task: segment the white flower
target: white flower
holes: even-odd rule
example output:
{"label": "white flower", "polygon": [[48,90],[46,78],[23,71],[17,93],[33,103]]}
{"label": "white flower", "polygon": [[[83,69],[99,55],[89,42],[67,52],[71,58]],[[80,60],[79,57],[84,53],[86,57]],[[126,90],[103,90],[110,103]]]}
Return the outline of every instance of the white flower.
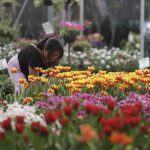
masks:
{"label": "white flower", "polygon": [[119,60],[117,59],[114,60],[115,64],[119,64]]}
{"label": "white flower", "polygon": [[106,65],[106,68],[109,69],[110,67],[110,65]]}
{"label": "white flower", "polygon": [[101,62],[103,64],[105,64],[105,60],[102,59]]}
{"label": "white flower", "polygon": [[108,55],[107,57],[106,55],[106,60],[110,60],[111,58],[112,57]]}
{"label": "white flower", "polygon": [[132,55],[133,59],[137,59],[137,55],[133,55],[133,57]]}
{"label": "white flower", "polygon": [[2,108],[0,111],[0,122],[1,122],[8,117],[12,118],[12,120],[11,124],[13,129],[15,129],[15,123],[13,118],[15,118],[17,116],[24,116],[25,118],[25,122],[28,126],[29,125],[34,121],[36,121],[40,122],[41,125],[46,126],[46,123],[44,119],[42,113],[41,115],[37,115],[36,112],[36,108],[35,106],[21,105],[16,102],[12,104],[9,104],[7,105],[8,107],[6,111],[5,112]]}
{"label": "white flower", "polygon": [[87,60],[83,62],[85,63],[83,64],[87,65],[91,65],[91,62]]}

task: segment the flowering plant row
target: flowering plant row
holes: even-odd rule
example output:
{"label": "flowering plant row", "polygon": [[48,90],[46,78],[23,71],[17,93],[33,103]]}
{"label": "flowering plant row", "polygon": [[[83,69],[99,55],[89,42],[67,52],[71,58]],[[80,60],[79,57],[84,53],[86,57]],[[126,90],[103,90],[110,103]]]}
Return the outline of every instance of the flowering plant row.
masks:
{"label": "flowering plant row", "polygon": [[[64,100],[60,104],[59,101],[54,102],[55,97],[47,93],[44,93],[48,100],[49,106],[46,110],[41,108],[39,113],[39,105],[33,106],[21,105],[17,103],[11,104],[5,104],[6,109],[1,109],[0,114],[0,148],[4,150],[9,149],[33,149],[37,150],[50,149],[67,149],[76,150],[76,148],[93,150],[94,149],[119,149],[146,149],[150,146],[149,139],[150,136],[148,114],[143,113],[145,109],[144,102],[145,100],[150,101],[150,95],[148,94],[139,96],[135,93],[131,93],[122,103],[114,98],[110,96],[104,96],[88,94],[76,94],[69,97],[59,97]],[[52,103],[57,107],[50,107],[50,106]],[[132,102],[129,106],[129,101]],[[1,102],[3,103],[3,99]]]}
{"label": "flowering plant row", "polygon": [[[131,51],[115,48],[109,49],[105,48],[101,49],[92,48],[88,50],[79,51],[75,51],[71,52],[70,57],[71,55],[71,61],[72,67],[79,68],[79,66],[82,70],[82,68],[86,68],[87,66],[92,65],[94,66],[96,70],[115,71],[132,71],[138,69],[138,60],[140,55],[139,54],[138,50]],[[67,58],[68,56],[67,50],[64,54],[64,56],[62,59],[61,64],[66,65],[68,64]]]}
{"label": "flowering plant row", "polygon": [[[127,97],[124,98],[126,99],[120,100],[119,98],[110,96],[102,96],[99,94],[89,94],[85,93],[81,94],[82,93],[76,93],[70,96],[64,96],[60,95],[56,96],[53,95],[48,93],[49,92],[44,92],[42,93],[43,97],[43,100],[35,102],[35,106],[39,107],[37,108],[42,108],[46,110],[47,111],[53,109],[57,109],[63,106],[63,103],[67,101],[65,100],[70,100],[73,102],[78,102],[75,100],[80,100],[80,105],[84,106],[90,104],[94,104],[98,105],[102,107],[105,107],[105,102],[110,103],[113,101],[116,107],[121,107],[124,105],[133,105],[138,102],[142,104],[142,111],[148,118],[149,120],[150,110],[150,95],[148,94],[140,95],[134,92],[132,92],[128,93]],[[113,103],[112,104],[113,106]]]}
{"label": "flowering plant row", "polygon": [[[70,53],[71,59],[71,66],[77,68],[77,67],[82,69],[92,65],[94,66],[96,70],[116,71],[132,71],[138,69],[138,60],[140,55],[138,51],[136,49],[135,51],[121,50],[117,48],[108,49],[106,48],[100,49],[92,48],[90,49],[85,51],[84,49],[81,53],[81,51],[74,51]],[[14,56],[20,49],[16,47],[15,43],[13,44],[5,45],[5,47],[0,47],[0,49],[4,49],[4,51],[2,52],[0,52],[0,58],[6,58]],[[68,55],[67,51],[65,51],[64,56],[61,61],[62,66],[63,65],[67,65],[68,64],[67,57],[68,59]],[[35,42],[33,41],[25,41],[28,42]],[[86,48],[87,44],[84,48],[85,50]],[[20,44],[24,44],[26,43],[22,43]],[[90,46],[89,44],[88,47]]]}
{"label": "flowering plant row", "polygon": [[[127,94],[128,92],[133,91],[143,94],[148,93],[150,92],[150,70],[135,70],[137,71],[126,73],[128,72],[111,72],[101,71],[101,69],[98,73],[94,73],[94,68],[92,67],[88,67],[88,69],[83,71],[71,71],[69,67],[56,66],[55,68],[50,68],[46,70],[43,70],[39,68],[35,68],[36,71],[43,73],[44,77],[35,77],[30,75],[28,78],[29,82],[30,80],[30,86],[29,83],[24,79],[20,79],[19,81],[24,87],[23,97],[31,96],[33,98],[40,99],[41,97],[41,92],[47,92],[51,94],[58,95],[58,94],[65,95],[70,95],[73,93],[78,93],[76,92],[85,93],[99,93],[102,95],[110,95],[119,97],[120,99],[124,98]],[[35,82],[40,86],[34,87],[31,85]],[[12,71],[16,72],[18,70],[12,68]]]}
{"label": "flowering plant row", "polygon": [[[133,72],[108,72],[100,70],[99,72],[95,72],[94,67],[89,67],[85,70],[79,71],[70,69],[70,67],[57,66],[46,70],[39,68],[33,68],[38,72],[43,74],[43,77],[29,76],[28,81],[25,79],[19,79],[20,84],[24,87],[24,91],[19,95],[15,95],[11,98],[16,101],[5,101],[1,99],[0,116],[0,148],[5,150],[10,149],[16,150],[17,149],[25,149],[46,150],[50,149],[59,150],[59,149],[64,150],[68,149],[72,150],[81,149],[86,149],[90,150],[97,149],[107,149],[105,150],[113,149],[117,150],[122,149],[126,150],[129,149],[146,149],[150,146],[149,139],[150,135],[149,128],[149,123],[150,111],[149,107],[150,103],[150,77],[150,70],[147,69],[143,70],[137,70]],[[15,74],[19,69],[16,68],[12,68],[11,72]],[[38,84],[35,87],[33,83]]]}

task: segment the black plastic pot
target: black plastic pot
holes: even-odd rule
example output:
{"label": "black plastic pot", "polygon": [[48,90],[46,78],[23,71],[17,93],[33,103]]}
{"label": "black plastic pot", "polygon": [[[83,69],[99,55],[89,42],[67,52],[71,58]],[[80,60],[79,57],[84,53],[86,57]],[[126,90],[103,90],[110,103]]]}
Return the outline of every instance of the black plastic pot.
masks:
{"label": "black plastic pot", "polygon": [[72,48],[74,49],[72,50],[77,51],[81,51],[81,53],[84,49],[84,48],[80,46],[76,46]]}
{"label": "black plastic pot", "polygon": [[44,0],[44,2],[43,2],[45,6],[49,6],[53,5],[53,4],[52,0]]}
{"label": "black plastic pot", "polygon": [[68,43],[73,43],[76,39],[76,35],[70,34],[69,35],[65,35],[64,38],[65,42]]}

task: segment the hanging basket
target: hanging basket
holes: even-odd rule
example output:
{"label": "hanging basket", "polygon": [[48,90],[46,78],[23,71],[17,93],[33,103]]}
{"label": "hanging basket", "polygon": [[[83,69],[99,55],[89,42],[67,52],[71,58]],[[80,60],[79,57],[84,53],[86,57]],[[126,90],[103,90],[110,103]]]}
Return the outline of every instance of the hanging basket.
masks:
{"label": "hanging basket", "polygon": [[44,2],[43,2],[45,6],[49,6],[53,5],[53,4],[52,0],[44,0]]}
{"label": "hanging basket", "polygon": [[64,35],[64,39],[66,43],[73,43],[76,39],[76,35],[72,34],[67,34],[69,35]]}
{"label": "hanging basket", "polygon": [[83,52],[84,50],[84,48],[80,46],[77,46],[73,47],[74,52],[75,51],[79,51]]}

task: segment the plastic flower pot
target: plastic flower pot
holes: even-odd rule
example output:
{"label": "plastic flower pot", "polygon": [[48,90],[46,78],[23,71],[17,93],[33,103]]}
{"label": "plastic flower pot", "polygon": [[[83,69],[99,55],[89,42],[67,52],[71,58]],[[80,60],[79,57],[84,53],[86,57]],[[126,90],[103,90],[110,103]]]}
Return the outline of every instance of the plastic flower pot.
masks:
{"label": "plastic flower pot", "polygon": [[49,6],[53,5],[52,0],[44,0],[44,2],[43,2],[45,6]]}
{"label": "plastic flower pot", "polygon": [[76,46],[72,48],[74,49],[72,50],[77,51],[81,51],[81,53],[84,49],[84,48],[80,46]]}
{"label": "plastic flower pot", "polygon": [[73,43],[76,39],[76,35],[72,34],[67,34],[69,35],[64,35],[64,39],[66,43]]}

